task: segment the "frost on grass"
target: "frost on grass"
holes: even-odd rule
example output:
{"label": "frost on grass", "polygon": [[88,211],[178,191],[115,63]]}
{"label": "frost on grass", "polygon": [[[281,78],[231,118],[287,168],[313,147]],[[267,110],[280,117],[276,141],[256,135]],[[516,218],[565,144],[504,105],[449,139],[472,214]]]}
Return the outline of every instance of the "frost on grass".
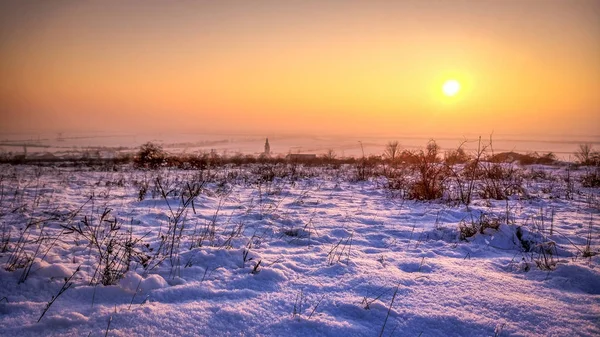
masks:
{"label": "frost on grass", "polygon": [[[3,335],[28,336],[48,335],[135,336],[162,335],[335,336],[346,335],[419,336],[598,335],[600,314],[599,189],[582,186],[577,177],[587,172],[560,167],[489,166],[476,172],[462,166],[451,172],[436,170],[435,185],[427,185],[428,173],[401,171],[377,174],[378,166],[369,166],[369,175],[356,179],[367,165],[359,166],[248,165],[184,171],[170,169],[150,171],[123,166],[113,171],[67,168],[2,165],[0,173],[0,329]],[[417,201],[418,188],[436,188],[434,201]],[[422,167],[437,167],[437,161],[421,162]]]}

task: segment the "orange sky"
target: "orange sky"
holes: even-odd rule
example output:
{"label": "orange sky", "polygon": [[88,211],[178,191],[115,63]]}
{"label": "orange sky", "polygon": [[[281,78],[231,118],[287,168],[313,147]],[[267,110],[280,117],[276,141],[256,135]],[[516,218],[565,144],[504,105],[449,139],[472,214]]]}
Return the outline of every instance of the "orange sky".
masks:
{"label": "orange sky", "polygon": [[[600,1],[525,0],[413,1],[143,1],[88,2],[84,1],[0,1],[0,132],[48,131],[53,132],[114,130],[147,131],[220,131],[268,133],[396,134],[411,133],[437,134],[490,133],[513,133],[598,135],[600,128]],[[442,83],[450,77],[459,80],[463,90],[451,99],[441,94]]]}

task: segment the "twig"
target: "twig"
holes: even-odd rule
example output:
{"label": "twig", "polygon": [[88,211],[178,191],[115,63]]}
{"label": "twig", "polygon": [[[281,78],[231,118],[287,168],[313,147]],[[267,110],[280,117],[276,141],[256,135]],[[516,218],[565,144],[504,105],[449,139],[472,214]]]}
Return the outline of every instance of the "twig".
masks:
{"label": "twig", "polygon": [[388,308],[387,314],[379,336],[380,337],[383,335],[391,310],[396,296],[398,291],[398,285],[397,285],[394,292],[390,305]]}
{"label": "twig", "polygon": [[61,295],[74,284],[70,282],[71,280],[80,269],[80,265],[70,277],[65,279],[65,281],[63,285],[57,294],[54,296],[52,298],[47,304],[44,310],[41,315],[37,321],[39,323],[40,321],[49,309],[51,306],[58,298]]}
{"label": "twig", "polygon": [[[109,318],[107,328],[105,333],[105,337],[109,336],[108,335],[108,334],[112,320],[113,316],[112,314]],[[115,314],[116,312],[116,305],[115,307]]]}
{"label": "twig", "polygon": [[310,319],[320,304],[323,299],[324,299],[325,295],[323,295],[317,303],[313,309],[308,317],[308,319]]}

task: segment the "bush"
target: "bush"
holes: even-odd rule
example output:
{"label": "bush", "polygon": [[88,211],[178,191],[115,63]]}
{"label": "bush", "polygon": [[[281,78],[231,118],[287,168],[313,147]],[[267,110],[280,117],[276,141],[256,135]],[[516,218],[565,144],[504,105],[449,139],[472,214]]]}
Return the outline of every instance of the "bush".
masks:
{"label": "bush", "polygon": [[489,162],[496,163],[512,163],[517,162],[523,165],[531,165],[536,164],[547,165],[551,165],[555,163],[557,159],[555,154],[551,152],[544,154],[540,154],[536,152],[526,153],[528,154],[522,154],[514,152],[503,152],[490,156],[488,159]]}
{"label": "bush", "polygon": [[149,142],[142,145],[136,155],[134,159],[134,165],[139,168],[157,169],[164,164],[167,156],[161,146]]}
{"label": "bush", "polygon": [[583,175],[581,176],[580,180],[583,187],[589,187],[591,188],[600,187],[600,167],[597,166],[596,168],[587,172]]}
{"label": "bush", "polygon": [[589,144],[580,144],[578,150],[574,154],[580,164],[585,165],[596,165],[600,164],[600,153],[593,150],[592,145],[588,143]]}
{"label": "bush", "polygon": [[498,230],[500,226],[500,218],[491,217],[484,213],[481,213],[478,219],[471,219],[471,223],[468,223],[464,220],[461,221],[458,226],[461,241],[462,240],[466,240],[467,238],[475,236],[477,233],[484,234],[485,230],[488,229]]}
{"label": "bush", "polygon": [[358,181],[365,181],[372,177],[376,176],[376,170],[377,166],[382,162],[380,157],[372,155],[368,157],[363,157],[359,160],[355,162],[355,167],[356,171],[355,180]]}
{"label": "bush", "polygon": [[463,164],[469,162],[471,159],[469,155],[467,154],[463,148],[460,147],[455,150],[452,150],[445,153],[445,156],[444,161],[449,165]]}
{"label": "bush", "polygon": [[414,169],[417,175],[417,179],[410,188],[408,195],[409,199],[424,200],[434,200],[442,197],[445,189],[444,183],[448,176],[447,167],[441,163],[439,156],[439,146],[432,140],[428,143],[425,151],[422,150],[413,154],[412,162],[416,163]]}
{"label": "bush", "polygon": [[523,187],[523,176],[521,171],[511,164],[486,163],[480,166],[480,175],[482,179],[481,197],[485,199],[503,200],[507,200],[509,196],[517,194],[522,195],[526,195],[526,191]]}

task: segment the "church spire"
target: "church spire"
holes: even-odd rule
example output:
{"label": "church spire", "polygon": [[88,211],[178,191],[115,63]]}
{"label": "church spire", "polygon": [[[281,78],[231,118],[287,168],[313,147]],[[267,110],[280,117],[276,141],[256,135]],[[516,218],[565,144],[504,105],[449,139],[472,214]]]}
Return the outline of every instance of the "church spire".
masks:
{"label": "church spire", "polygon": [[264,147],[264,155],[270,155],[270,146],[268,138],[266,138],[266,141]]}

